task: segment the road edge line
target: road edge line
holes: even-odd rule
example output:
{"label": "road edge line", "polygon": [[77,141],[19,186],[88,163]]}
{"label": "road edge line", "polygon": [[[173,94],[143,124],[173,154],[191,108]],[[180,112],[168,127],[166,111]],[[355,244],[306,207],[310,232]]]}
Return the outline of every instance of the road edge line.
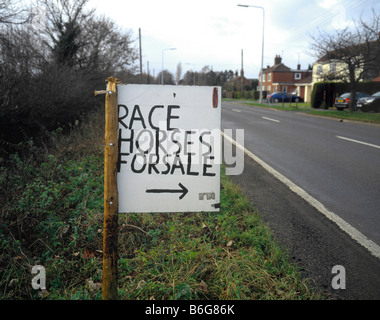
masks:
{"label": "road edge line", "polygon": [[342,230],[345,232],[354,240],[369,251],[374,257],[380,259],[380,246],[379,246],[371,240],[369,239],[359,231],[344,220],[328,209],[320,202],[294,183],[279,172],[266,163],[244,147],[239,144],[233,139],[227,135],[223,132],[221,132],[224,138],[225,138],[245,153],[249,157],[260,165],[271,174],[287,186],[289,187],[289,189],[298,195],[319,211],[326,217],[333,222]]}
{"label": "road edge line", "polygon": [[347,141],[352,142],[363,145],[375,148],[380,149],[380,146],[378,145],[373,144],[362,141],[349,138],[341,136],[337,136],[339,135],[335,136],[339,139]]}

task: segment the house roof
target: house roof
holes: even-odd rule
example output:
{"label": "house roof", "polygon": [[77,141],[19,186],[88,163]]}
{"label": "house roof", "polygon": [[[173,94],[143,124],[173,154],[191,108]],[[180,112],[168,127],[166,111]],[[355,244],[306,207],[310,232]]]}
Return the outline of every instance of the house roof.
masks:
{"label": "house roof", "polygon": [[279,63],[281,64],[272,65],[274,66],[264,69],[263,72],[264,74],[276,71],[277,72],[287,72],[291,71],[291,69],[283,64],[284,63]]}
{"label": "house roof", "polygon": [[295,84],[307,84],[312,83],[312,72],[310,72],[307,76],[299,80],[295,80]]}

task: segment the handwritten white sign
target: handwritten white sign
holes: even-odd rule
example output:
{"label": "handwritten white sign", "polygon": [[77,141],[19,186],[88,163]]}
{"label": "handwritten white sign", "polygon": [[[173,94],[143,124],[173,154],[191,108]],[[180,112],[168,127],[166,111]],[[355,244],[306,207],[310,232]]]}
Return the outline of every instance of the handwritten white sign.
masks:
{"label": "handwritten white sign", "polygon": [[118,160],[118,171],[117,175],[119,198],[119,213],[144,212],[184,212],[219,211],[220,201],[220,179],[221,145],[220,129],[221,123],[221,87],[141,85],[118,85],[119,133]]}

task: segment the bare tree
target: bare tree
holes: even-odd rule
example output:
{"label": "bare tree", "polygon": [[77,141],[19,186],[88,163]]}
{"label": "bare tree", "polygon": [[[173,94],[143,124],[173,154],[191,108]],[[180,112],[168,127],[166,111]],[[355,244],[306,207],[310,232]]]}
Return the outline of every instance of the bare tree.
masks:
{"label": "bare tree", "polygon": [[82,45],[78,51],[78,60],[80,68],[90,70],[93,72],[98,72],[100,71],[108,73],[132,72],[135,71],[134,63],[138,57],[136,48],[133,47],[133,42],[131,32],[124,31],[120,31],[113,21],[103,16],[104,17],[90,17],[83,28],[81,35],[81,41]]}
{"label": "bare tree", "polygon": [[22,24],[28,21],[28,20],[30,16],[28,12],[29,11],[20,4],[20,1],[16,0],[0,0],[0,24],[4,24],[8,25],[13,24]]}
{"label": "bare tree", "polygon": [[351,97],[350,102],[350,110],[354,110],[356,103],[356,90],[358,82],[376,77],[380,69],[380,41],[379,30],[380,16],[373,10],[371,20],[365,21],[361,18],[358,23],[354,21],[354,28],[347,27],[343,29],[330,33],[319,30],[318,35],[311,35],[312,42],[311,48],[317,58],[321,61],[333,61],[338,64],[342,64],[343,67],[333,69],[324,77],[328,80],[339,80],[350,84]]}
{"label": "bare tree", "polygon": [[19,141],[35,138],[41,141],[49,137],[50,131],[59,127],[67,130],[94,110],[102,102],[93,95],[94,90],[104,86],[104,80],[111,75],[118,77],[126,83],[134,70],[134,62],[137,57],[130,32],[119,29],[114,22],[107,18],[95,16],[94,11],[86,8],[87,0],[38,0],[37,12],[42,18],[39,24],[33,15],[29,23],[18,24],[15,15],[9,13],[33,12],[33,8],[19,7],[7,7],[6,5],[16,4],[18,0],[0,0],[0,153],[13,151]]}
{"label": "bare tree", "polygon": [[164,71],[159,72],[159,74],[158,74],[155,82],[158,84],[161,84],[162,74],[163,76],[163,84],[170,85],[174,85],[174,77],[172,73],[167,70],[162,70]]}
{"label": "bare tree", "polygon": [[88,19],[93,16],[95,10],[86,10],[85,7],[89,0],[80,0],[76,1],[68,0],[38,0],[38,4],[45,10],[46,20],[45,28],[42,30],[41,35],[43,37],[45,45],[49,47],[53,55],[53,57],[59,64],[73,66],[78,64],[77,58],[77,54],[83,43],[81,43],[81,35],[83,27]]}

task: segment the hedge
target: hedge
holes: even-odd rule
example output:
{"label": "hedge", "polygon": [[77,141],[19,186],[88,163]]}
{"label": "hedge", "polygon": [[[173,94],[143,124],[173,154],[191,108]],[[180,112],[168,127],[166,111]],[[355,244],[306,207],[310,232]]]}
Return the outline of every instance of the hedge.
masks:
{"label": "hedge", "polygon": [[[223,90],[222,98],[223,96],[223,98],[242,99],[240,98],[249,99],[253,99],[258,100],[260,95],[260,93],[259,91],[251,90],[244,90],[243,94],[242,96],[241,91],[235,91],[237,90],[231,91]],[[265,92],[262,93],[265,94]]]}

